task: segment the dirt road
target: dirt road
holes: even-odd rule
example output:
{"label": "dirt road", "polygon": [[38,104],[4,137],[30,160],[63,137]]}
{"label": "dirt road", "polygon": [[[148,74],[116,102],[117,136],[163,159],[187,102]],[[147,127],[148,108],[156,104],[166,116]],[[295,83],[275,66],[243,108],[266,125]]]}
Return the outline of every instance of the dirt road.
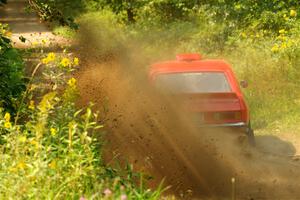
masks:
{"label": "dirt road", "polygon": [[[115,157],[119,161],[133,163],[134,168],[155,176],[151,184],[156,185],[164,178],[165,184],[171,186],[170,193],[174,193],[183,199],[197,199],[201,198],[228,199],[235,192],[237,199],[298,199],[300,196],[298,179],[300,178],[300,163],[295,156],[297,150],[292,143],[271,135],[257,136],[257,148],[250,148],[245,142],[245,138],[227,130],[200,130],[194,127],[190,123],[189,117],[184,114],[174,99],[156,95],[149,86],[147,82],[147,68],[137,66],[136,56],[132,61],[129,56],[120,57],[111,62],[101,62],[92,51],[91,44],[81,51],[82,60],[85,65],[76,74],[81,95],[81,104],[92,102],[96,103],[95,108],[100,111],[107,128],[108,148],[106,155],[107,161],[113,163]],[[232,179],[234,177],[236,191],[232,192]]]}
{"label": "dirt road", "polygon": [[[11,38],[15,47],[19,48],[40,47],[38,46],[48,47],[68,44],[70,41],[58,36],[54,35],[51,30],[46,23],[42,23],[39,18],[34,12],[29,12],[25,10],[28,5],[28,1],[24,0],[8,0],[6,5],[2,7],[0,5],[0,23],[9,24],[12,32],[12,36]],[[27,39],[25,43],[19,40],[20,35]]]}

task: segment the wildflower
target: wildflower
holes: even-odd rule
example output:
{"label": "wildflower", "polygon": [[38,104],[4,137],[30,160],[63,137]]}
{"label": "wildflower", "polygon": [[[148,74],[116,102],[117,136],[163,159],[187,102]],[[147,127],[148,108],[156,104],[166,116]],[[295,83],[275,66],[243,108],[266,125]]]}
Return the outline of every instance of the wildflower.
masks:
{"label": "wildflower", "polygon": [[53,108],[53,104],[56,96],[56,93],[55,92],[51,92],[49,93],[45,95],[44,95],[42,100],[39,104],[38,107],[40,111],[45,112]]}
{"label": "wildflower", "polygon": [[28,107],[29,109],[34,110],[35,108],[35,104],[34,100],[31,100]]}
{"label": "wildflower", "polygon": [[36,140],[32,140],[30,143],[33,145],[36,145],[37,143],[37,141]]}
{"label": "wildflower", "polygon": [[286,13],[285,15],[284,13],[283,17],[287,22],[289,19],[289,18]]}
{"label": "wildflower", "polygon": [[43,58],[42,61],[43,64],[48,64],[49,62],[50,61],[46,58]]}
{"label": "wildflower", "polygon": [[11,117],[10,113],[6,112],[8,113],[5,113],[4,118],[6,122],[10,122]]}
{"label": "wildflower", "polygon": [[112,192],[111,190],[107,188],[108,189],[105,189],[103,193],[104,193],[104,195],[108,197],[109,196],[113,193]]}
{"label": "wildflower", "polygon": [[8,129],[12,127],[12,124],[8,121],[4,123],[4,127]]}
{"label": "wildflower", "polygon": [[76,82],[77,82],[75,78],[72,77],[72,78],[68,80],[68,85],[71,87],[76,87]]}
{"label": "wildflower", "polygon": [[275,44],[271,49],[272,53],[273,51],[274,53],[279,51],[279,47],[278,44]]}
{"label": "wildflower", "polygon": [[291,11],[290,9],[290,16],[292,17],[296,17],[297,13],[296,11],[292,9]]}
{"label": "wildflower", "polygon": [[287,48],[287,42],[286,44],[285,42],[281,44],[281,49],[283,50]]}
{"label": "wildflower", "polygon": [[26,165],[25,163],[21,161],[21,162],[18,163],[17,168],[21,169],[25,169]]}
{"label": "wildflower", "polygon": [[56,165],[57,167],[56,162],[54,159],[53,161],[50,161],[52,162],[48,164],[48,165],[50,169],[56,169]]}
{"label": "wildflower", "polygon": [[280,30],[279,31],[280,34],[285,34],[286,32],[286,30],[284,29],[282,29]]}
{"label": "wildflower", "polygon": [[33,41],[35,42],[32,42],[33,47],[37,46],[39,43],[37,41]]}
{"label": "wildflower", "polygon": [[120,200],[127,200],[127,196],[128,195],[122,194],[120,198]]}
{"label": "wildflower", "polygon": [[55,57],[55,53],[51,52],[47,55],[47,57],[50,61],[54,61],[56,56]]}
{"label": "wildflower", "polygon": [[10,38],[12,36],[12,32],[8,31],[5,33],[6,36]]}
{"label": "wildflower", "polygon": [[8,113],[5,113],[4,118],[5,120],[4,127],[8,129],[12,127],[12,125],[10,121],[11,117],[10,113],[6,112]]}
{"label": "wildflower", "polygon": [[85,197],[82,196],[82,198],[81,196],[79,200],[86,200]]}
{"label": "wildflower", "polygon": [[37,150],[39,146],[39,143],[35,140],[31,140],[33,141],[30,141],[31,146],[32,144]]}
{"label": "wildflower", "polygon": [[57,130],[54,128],[50,128],[50,132],[52,136],[55,136],[57,134]]}
{"label": "wildflower", "polygon": [[67,67],[71,66],[71,61],[67,58],[63,58],[60,63],[63,67]]}
{"label": "wildflower", "polygon": [[75,57],[73,61],[73,64],[76,66],[80,65],[79,64],[79,58]]}
{"label": "wildflower", "polygon": [[247,36],[245,32],[242,32],[241,35],[243,38],[246,38]]}
{"label": "wildflower", "polygon": [[42,63],[44,64],[48,64],[50,62],[54,61],[56,56],[55,55],[53,52],[50,52],[47,56],[47,57],[42,59]]}
{"label": "wildflower", "polygon": [[42,43],[45,45],[47,42],[47,40],[46,39],[42,39]]}
{"label": "wildflower", "polygon": [[287,37],[283,35],[279,35],[277,38],[278,40],[282,40],[283,41],[287,39]]}

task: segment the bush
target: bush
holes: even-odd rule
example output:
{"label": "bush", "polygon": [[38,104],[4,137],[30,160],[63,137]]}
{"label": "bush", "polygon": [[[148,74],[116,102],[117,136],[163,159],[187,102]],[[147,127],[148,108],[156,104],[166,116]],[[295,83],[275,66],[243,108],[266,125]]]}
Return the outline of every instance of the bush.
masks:
{"label": "bush", "polygon": [[[43,67],[43,77],[34,77],[27,86],[27,90],[24,94],[22,109],[18,109],[17,116],[13,122],[10,113],[0,109],[0,180],[0,196],[9,199],[122,199],[158,199],[162,191],[161,188],[151,191],[144,187],[144,180],[141,174],[134,173],[129,165],[126,170],[120,171],[105,165],[102,159],[102,125],[97,124],[97,114],[92,112],[91,107],[78,110],[74,103],[78,97],[76,79],[70,77],[70,73],[79,65],[79,58],[64,55],[60,56],[52,52],[42,58],[36,69]],[[139,188],[135,183],[140,183]]]}
{"label": "bush", "polygon": [[22,93],[25,89],[24,76],[24,66],[23,61],[18,51],[12,47],[9,37],[11,34],[8,29],[8,26],[0,24],[0,77],[1,75],[0,84],[0,107],[5,107],[6,110],[12,113],[16,112],[17,101],[20,97]]}

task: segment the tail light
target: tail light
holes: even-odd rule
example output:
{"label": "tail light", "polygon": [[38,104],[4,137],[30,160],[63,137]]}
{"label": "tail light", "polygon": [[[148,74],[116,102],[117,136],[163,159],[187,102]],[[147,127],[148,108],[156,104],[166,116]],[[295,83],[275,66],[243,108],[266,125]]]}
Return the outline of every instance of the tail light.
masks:
{"label": "tail light", "polygon": [[242,117],[241,112],[237,111],[238,112],[219,112],[213,113],[212,120],[217,121],[226,121],[229,120],[227,121],[235,120],[233,121],[241,120]]}
{"label": "tail light", "polygon": [[220,123],[233,122],[237,122],[242,120],[242,113],[238,111],[234,112],[212,112],[198,113],[194,115],[194,121],[198,123]]}

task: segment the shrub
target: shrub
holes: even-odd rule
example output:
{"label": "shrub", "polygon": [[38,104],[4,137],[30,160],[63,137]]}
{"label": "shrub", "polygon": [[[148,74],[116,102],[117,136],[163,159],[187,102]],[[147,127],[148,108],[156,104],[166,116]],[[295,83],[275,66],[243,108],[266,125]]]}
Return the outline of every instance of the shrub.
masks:
{"label": "shrub", "polygon": [[0,77],[1,75],[0,84],[0,106],[5,107],[6,110],[12,113],[16,112],[17,101],[20,96],[25,89],[24,76],[24,66],[23,61],[18,51],[12,47],[10,37],[11,33],[8,29],[8,26],[0,24]]}
{"label": "shrub", "polygon": [[[70,77],[70,73],[80,64],[78,58],[65,55],[60,56],[52,52],[42,58],[34,71],[38,71],[39,66],[43,68],[42,77],[32,77],[23,96],[22,109],[18,109],[17,117],[13,121],[9,112],[0,109],[0,160],[0,197],[10,199],[127,199],[158,199],[162,191],[161,188],[152,191],[144,187],[144,181],[141,174],[134,173],[129,165],[128,169],[122,172],[105,165],[102,159],[102,125],[97,123],[97,114],[92,112],[91,107],[78,110],[74,103],[78,97],[76,79]],[[142,184],[137,188],[136,183]]]}

